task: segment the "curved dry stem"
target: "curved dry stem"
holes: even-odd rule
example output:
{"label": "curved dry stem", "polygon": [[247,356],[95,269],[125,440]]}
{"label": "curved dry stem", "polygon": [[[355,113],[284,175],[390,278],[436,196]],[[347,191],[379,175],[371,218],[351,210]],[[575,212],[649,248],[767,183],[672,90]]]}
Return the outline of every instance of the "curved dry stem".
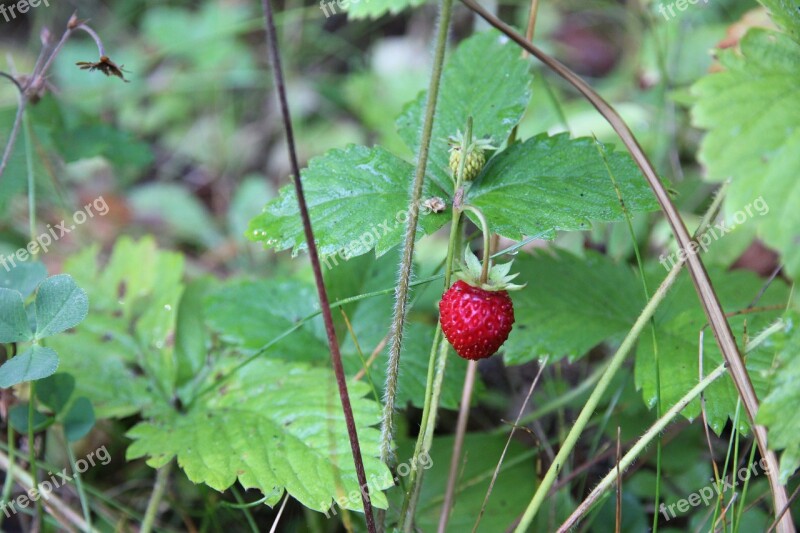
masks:
{"label": "curved dry stem", "polygon": [[[578,90],[598,111],[612,127],[628,150],[647,180],[657,199],[687,260],[687,266],[702,306],[714,333],[715,338],[728,366],[729,371],[752,427],[761,454],[768,463],[768,476],[772,492],[775,514],[784,508],[788,500],[785,489],[777,479],[778,463],[775,453],[768,448],[766,428],[754,422],[759,403],[729,325],[702,261],[697,253],[696,243],[692,239],[652,165],[630,129],[613,107],[576,74],[559,62],[543,52],[506,24],[472,0],[461,0],[464,4],[529,52]],[[780,533],[793,533],[795,529],[790,517],[783,517],[778,528]]]}
{"label": "curved dry stem", "polygon": [[27,102],[24,89],[14,77],[0,71],[0,76],[8,79],[18,88],[18,106],[17,111],[10,135],[3,153],[2,159],[0,159],[0,177],[1,179],[7,166],[14,148],[16,140],[19,134]]}

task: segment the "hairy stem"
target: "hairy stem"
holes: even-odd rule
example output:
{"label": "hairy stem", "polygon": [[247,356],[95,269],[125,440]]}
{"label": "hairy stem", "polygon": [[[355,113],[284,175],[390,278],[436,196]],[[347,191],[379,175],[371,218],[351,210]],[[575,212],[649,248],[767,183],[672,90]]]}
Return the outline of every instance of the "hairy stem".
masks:
{"label": "hairy stem", "polygon": [[[416,442],[413,460],[417,463],[422,454],[429,456],[447,360],[449,344],[441,337],[441,323],[437,322],[436,332],[431,350],[426,387],[426,394],[423,410],[421,429]],[[465,131],[461,145],[462,155],[458,169],[455,175],[455,192],[451,211],[452,216],[444,274],[444,290],[449,289],[452,281],[452,274],[456,256],[459,256],[462,244],[460,239],[463,201],[465,195],[464,178],[467,164],[466,149],[471,143],[473,121],[471,116],[467,118]],[[422,481],[422,475],[415,468],[409,479],[409,488],[403,501],[398,529],[409,533],[413,526],[413,519]]]}
{"label": "hairy stem", "polygon": [[414,180],[411,191],[399,276],[396,288],[389,354],[386,373],[385,400],[381,428],[381,460],[388,464],[394,461],[393,445],[394,439],[394,416],[399,366],[408,301],[409,285],[413,264],[413,257],[420,204],[432,134],[435,113],[446,51],[453,0],[442,0],[440,7],[436,45],[418,157]]}

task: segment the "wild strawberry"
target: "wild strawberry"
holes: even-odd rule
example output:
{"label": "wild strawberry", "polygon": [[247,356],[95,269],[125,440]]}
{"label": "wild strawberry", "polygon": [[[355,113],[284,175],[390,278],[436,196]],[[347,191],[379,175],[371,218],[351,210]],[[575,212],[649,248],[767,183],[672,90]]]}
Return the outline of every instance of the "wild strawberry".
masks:
{"label": "wild strawberry", "polygon": [[463,270],[456,274],[461,279],[445,292],[439,304],[441,326],[446,338],[462,358],[473,360],[486,358],[494,354],[508,338],[515,320],[512,302],[506,289],[515,290],[523,287],[508,283],[517,275],[507,276],[511,263],[496,266],[491,269],[487,281],[482,284],[478,281],[480,274],[480,264],[475,256],[468,252]]}
{"label": "wild strawberry", "polygon": [[[490,140],[480,139],[470,143],[467,147],[467,158],[465,163],[464,176],[464,181],[471,181],[480,173],[486,161],[485,150],[491,150],[495,149]],[[460,169],[462,154],[463,134],[459,131],[457,135],[449,137],[449,142],[451,146],[450,151],[449,166],[455,177]]]}

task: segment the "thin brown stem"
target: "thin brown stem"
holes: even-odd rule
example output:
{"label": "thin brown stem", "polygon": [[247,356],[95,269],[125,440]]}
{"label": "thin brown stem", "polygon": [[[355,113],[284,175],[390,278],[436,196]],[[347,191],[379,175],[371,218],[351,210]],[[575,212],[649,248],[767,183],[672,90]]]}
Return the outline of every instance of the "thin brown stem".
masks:
{"label": "thin brown stem", "polygon": [[441,509],[440,520],[437,528],[438,533],[446,533],[450,511],[454,502],[455,494],[455,486],[457,481],[459,468],[467,424],[469,416],[471,398],[477,371],[477,361],[471,360],[469,362],[465,379],[460,406],[452,455],[444,502]]}
{"label": "thin brown stem", "polygon": [[0,179],[2,177],[7,165],[10,160],[13,149],[21,127],[23,117],[27,103],[27,99],[23,88],[15,78],[5,73],[0,73],[4,77],[12,81],[18,89],[18,106],[13,125],[0,163]]}
{"label": "thin brown stem", "polygon": [[356,427],[332,316],[308,209],[304,194],[297,156],[292,125],[278,44],[278,40],[272,8],[270,0],[262,0],[262,5],[265,15],[265,25],[275,82],[286,135],[293,180],[315,280],[332,361],[350,444],[361,495],[367,528],[370,533],[375,533],[376,529],[365,471]]}

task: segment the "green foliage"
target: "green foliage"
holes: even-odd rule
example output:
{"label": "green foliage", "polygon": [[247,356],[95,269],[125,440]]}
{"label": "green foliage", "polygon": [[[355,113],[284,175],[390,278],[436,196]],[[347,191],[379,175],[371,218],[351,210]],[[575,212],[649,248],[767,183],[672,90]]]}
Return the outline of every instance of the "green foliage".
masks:
{"label": "green foliage", "polygon": [[77,285],[71,276],[62,274],[48,278],[39,285],[35,302],[36,330],[35,339],[41,339],[62,332],[75,326],[85,319],[88,313],[89,304],[86,292]]}
{"label": "green foliage", "polygon": [[72,375],[64,373],[56,373],[41,381],[37,384],[36,391],[36,397],[41,403],[51,410],[56,413],[62,412],[67,405],[75,388],[75,379]]}
{"label": "green foliage", "polygon": [[[275,505],[285,490],[304,505],[318,511],[326,511],[340,495],[358,494],[355,498],[346,498],[342,507],[361,511],[361,500],[349,450],[347,434],[331,370],[309,368],[302,364],[261,358],[232,374],[226,382],[196,401],[186,413],[166,412],[152,420],[138,424],[128,434],[134,441],[127,453],[128,460],[145,456],[152,467],[159,468],[176,456],[179,464],[194,483],[205,483],[218,490],[225,490],[238,479],[244,488],[257,488],[268,496],[267,504]],[[368,478],[380,480],[371,493],[374,506],[386,508],[386,499],[378,490],[388,487],[391,478],[386,467],[376,458],[379,450],[379,432],[370,426],[379,421],[379,408],[376,403],[362,398],[368,389],[364,383],[351,383],[349,388]]]}
{"label": "green foliage", "polygon": [[218,230],[208,221],[213,218],[203,204],[186,188],[176,184],[166,183],[147,184],[132,191],[129,198],[131,206],[143,219],[158,221],[158,229],[166,230],[178,240],[194,245],[212,247],[220,242],[221,236]]}
{"label": "green foliage", "polygon": [[90,398],[100,418],[129,416],[167,401],[175,390],[177,368],[171,339],[174,333],[177,307],[182,291],[183,259],[180,254],[158,251],[152,237],[136,242],[128,238],[118,241],[104,269],[99,266],[98,247],[91,247],[70,258],[64,267],[85,287],[92,302],[92,312],[79,330],[72,336],[55,338],[49,343],[62,353],[62,369],[74,375],[78,394]]}
{"label": "green foliage", "polygon": [[[722,356],[707,325],[705,314],[698,304],[697,295],[687,273],[683,272],[656,314],[656,336],[661,375],[661,396],[663,409],[667,409],[699,381],[700,333],[704,331],[702,356],[704,377],[722,363]],[[724,311],[735,315],[728,319],[742,351],[744,334],[751,339],[779,315],[779,311],[770,309],[785,303],[788,296],[787,286],[775,281],[757,302],[757,308],[768,308],[751,314],[738,314],[748,308],[763,287],[763,280],[751,273],[742,271],[725,272],[711,268],[709,273]],[[708,423],[717,434],[721,433],[728,419],[734,418],[738,396],[730,376],[725,375],[710,386],[704,393]],[[646,331],[639,341],[635,365],[636,386],[641,389],[647,406],[654,407],[656,394],[653,343]],[[771,365],[772,353],[763,346],[747,354],[746,365],[757,394],[762,398],[767,386],[766,374]],[[691,420],[700,415],[700,400],[695,400],[681,413]],[[738,429],[745,434],[749,431],[746,417],[740,415]],[[662,275],[663,270],[650,278],[650,286],[655,287]]]}
{"label": "green foliage", "polygon": [[0,388],[8,388],[14,385],[28,381],[38,380],[49,376],[55,373],[59,363],[59,359],[57,353],[50,348],[34,345],[29,349],[11,358],[0,367]]}
{"label": "green foliage", "polygon": [[[530,79],[527,63],[520,59],[519,49],[494,30],[474,35],[460,44],[457,50],[448,59],[443,72],[427,167],[429,178],[452,196],[453,186],[449,164],[449,150],[448,137],[465,128],[467,117],[473,117],[473,138],[488,139],[498,146],[505,142],[513,128],[519,123],[531,98]],[[423,124],[427,93],[423,92],[404,109],[397,121],[398,133],[415,155],[419,152],[420,134]]]}
{"label": "green foliage", "polygon": [[[623,214],[609,174],[609,168],[618,183],[629,212],[654,210],[658,206],[629,156],[602,148],[606,157],[601,156],[595,143],[588,139],[570,140],[565,134],[550,138],[543,134],[521,144],[515,144],[489,161],[469,192],[468,200],[483,210],[493,231],[516,240],[527,234],[553,238],[557,229],[588,229],[590,220],[620,220]],[[327,267],[333,254],[344,259],[367,253],[374,248],[378,257],[402,241],[408,190],[415,169],[384,149],[353,146],[315,158],[301,175],[318,246]],[[492,31],[469,37],[448,60],[443,77],[423,198],[442,197],[448,205],[452,205],[453,183],[449,168],[449,136],[464,128],[468,116],[474,117],[474,138],[485,138],[502,145],[522,116],[530,97],[530,76],[515,47]],[[286,186],[250,224],[248,236],[278,250],[292,248],[294,254],[306,247],[293,186]],[[398,121],[399,134],[412,150],[417,151],[426,97],[425,92],[405,108]],[[423,211],[418,226],[419,235],[432,233],[450,220],[446,212],[438,214]],[[486,80],[504,80],[487,94]],[[541,206],[535,217],[531,218],[532,206]]]}
{"label": "green foliage", "polygon": [[319,362],[328,362],[328,348],[320,318],[313,324],[300,323],[318,309],[315,288],[310,283],[293,280],[273,279],[261,281],[232,281],[210,291],[206,301],[206,318],[208,323],[226,342],[240,346],[247,352],[259,350],[266,345],[270,345],[269,352],[270,356],[292,361]]}
{"label": "green foliage", "polygon": [[[553,255],[543,252],[530,257],[522,256],[514,263],[521,273],[520,280],[529,283],[525,290],[512,293],[517,320],[505,348],[504,358],[508,364],[519,364],[545,356],[577,358],[604,341],[619,342],[631,327],[644,306],[641,280],[629,266],[615,264],[610,259],[588,250],[584,259],[562,251]],[[684,272],[655,314],[656,338],[661,376],[661,396],[663,409],[669,408],[699,381],[699,333],[705,331],[703,347],[703,374],[707,375],[722,362],[722,357],[708,329],[703,311],[697,304],[697,295]],[[741,271],[726,273],[711,268],[711,276],[725,312],[746,310],[764,283],[755,275]],[[724,376],[705,391],[707,420],[716,433],[720,433],[728,419],[735,415],[737,394],[730,377]],[[775,282],[761,297],[757,306],[767,308],[753,314],[734,316],[729,319],[734,333],[740,336],[746,324],[751,337],[779,315],[774,308],[789,297],[785,285]],[[652,338],[648,328],[639,339],[635,365],[636,387],[641,389],[646,404],[652,408],[656,400],[655,363]],[[757,393],[762,397],[767,391],[767,377],[772,359],[771,352],[763,347],[751,352],[747,358],[747,366]],[[660,284],[666,272],[654,264],[647,274],[651,291]],[[681,413],[689,419],[695,419],[701,411],[698,399]],[[746,419],[739,417],[739,430],[748,432]]]}
{"label": "green foliage", "polygon": [[783,450],[780,462],[780,482],[784,485],[800,466],[800,443],[797,437],[800,432],[800,412],[797,408],[800,398],[800,335],[797,328],[798,318],[797,312],[789,315],[787,328],[776,341],[777,354],[775,364],[770,370],[771,383],[769,394],[763,399],[755,422],[767,425],[770,449]]}
{"label": "green foliage", "polygon": [[43,263],[39,262],[26,262],[18,263],[14,268],[8,269],[0,269],[0,288],[12,289],[20,293],[24,300],[33,293],[38,285],[47,277],[47,270]]}
{"label": "green foliage", "polygon": [[14,290],[2,288],[0,291],[0,342],[8,343],[13,342],[23,342],[32,339],[32,333],[25,310],[24,303],[21,294]]}
{"label": "green foliage", "polygon": [[768,9],[773,20],[796,40],[800,39],[800,10],[795,2],[784,0],[757,0]]}
{"label": "green foliage", "polygon": [[[8,287],[0,288],[0,343],[22,343],[31,341],[35,343],[0,365],[0,388],[8,388],[23,382],[42,379],[54,374],[59,365],[59,356],[55,350],[37,344],[43,339],[73,328],[85,318],[88,312],[88,297],[69,275],[62,274],[41,280],[45,273],[42,266],[30,265],[18,265],[9,270],[2,283]],[[26,309],[23,294],[27,298],[35,287],[36,291],[35,299]]]}
{"label": "green foliage", "polygon": [[515,144],[499,154],[488,163],[468,195],[469,202],[481,209],[490,222],[492,231],[517,241],[525,235],[535,235],[549,239],[554,238],[556,230],[588,230],[592,221],[611,221],[624,219],[624,214],[611,178],[615,179],[628,212],[652,211],[658,208],[652,192],[628,154],[620,153],[596,144],[591,138],[571,139],[565,133],[550,138],[544,133],[519,144]]}
{"label": "green foliage", "polygon": [[[314,226],[319,251],[322,256],[338,254],[346,258],[364,254],[375,248],[379,256],[402,241],[403,223],[406,217],[408,184],[412,179],[414,170],[412,166],[379,147],[373,148],[351,146],[344,150],[335,150],[312,160],[308,168],[302,172],[305,194]],[[252,220],[248,236],[254,240],[264,240],[266,244],[280,250],[292,247],[294,254],[306,247],[303,230],[293,185],[282,188],[279,197],[267,204],[263,213]],[[420,232],[431,233],[443,225],[449,217],[442,213],[420,216]],[[429,182],[424,197],[444,196],[444,193]]]}
{"label": "green foliage", "polygon": [[94,410],[90,400],[85,397],[75,397],[73,393],[75,389],[75,380],[72,375],[64,373],[58,373],[38,382],[36,389],[36,396],[39,401],[52,412],[54,416],[52,420],[59,421],[63,424],[65,435],[69,442],[73,442],[85,436],[94,427],[95,421]]}
{"label": "green foliage", "polygon": [[[795,89],[800,81],[800,43],[783,34],[753,28],[740,42],[741,53],[731,50],[720,51],[719,58],[726,70],[704,77],[691,88],[698,99],[692,110],[693,124],[708,130],[700,148],[699,159],[706,167],[708,180],[716,182],[732,179],[725,201],[725,211],[729,223],[738,212],[744,215],[736,222],[755,226],[759,237],[767,244],[780,252],[788,274],[794,278],[800,275],[800,250],[798,246],[800,215],[796,207],[800,193],[796,172],[800,161],[800,130],[796,126],[800,120],[800,97]],[[788,8],[787,2],[766,2],[774,6],[781,3],[797,22],[797,7]],[[752,208],[758,199],[767,206],[758,210]]]}
{"label": "green foliage", "polygon": [[[313,287],[296,281],[234,282],[217,288],[208,280],[200,280],[183,289],[183,262],[178,254],[159,251],[152,239],[120,239],[103,269],[95,247],[73,257],[65,268],[94,281],[88,285],[94,311],[78,331],[64,339],[53,337],[54,345],[64,352],[62,368],[75,375],[74,394],[68,379],[59,377],[43,389],[42,403],[57,412],[70,442],[84,436],[95,422],[94,403],[99,419],[140,414],[146,419],[129,432],[134,441],[128,457],[150,456],[149,464],[157,468],[175,456],[190,479],[224,491],[238,478],[246,488],[258,488],[275,504],[284,489],[307,506],[323,512],[339,494],[339,487],[348,495],[357,485],[332,373],[327,364],[327,348],[320,333],[308,325],[306,338],[301,331],[241,369],[238,357],[228,355],[231,347],[250,353],[275,338],[292,332],[295,324],[317,309]],[[379,407],[374,401],[360,398],[369,388],[363,383],[353,383],[350,388],[362,443],[369,472],[386,480],[386,468],[377,459],[379,432],[371,427],[378,419]],[[215,345],[205,328],[206,320],[227,344]],[[299,361],[304,359],[323,363],[324,368],[311,368]],[[175,408],[176,395],[188,406],[185,411]],[[345,508],[360,509],[360,499],[347,502]],[[374,503],[386,506],[382,494],[374,494]]]}
{"label": "green foliage", "polygon": [[82,438],[89,433],[95,423],[95,417],[93,407],[89,399],[85,397],[79,397],[74,402],[70,410],[64,415],[62,420],[66,437],[69,442],[74,442]]}
{"label": "green foliage", "polygon": [[644,305],[644,297],[632,270],[624,265],[618,265],[598,253],[587,251],[584,259],[563,251],[551,253],[540,252],[532,256],[522,255],[514,263],[514,270],[520,272],[519,283],[528,283],[524,290],[510,293],[514,303],[516,322],[505,346],[504,359],[507,364],[520,364],[548,355],[553,359],[565,356],[575,359],[584,355],[592,348],[607,339],[621,339],[630,328]]}

